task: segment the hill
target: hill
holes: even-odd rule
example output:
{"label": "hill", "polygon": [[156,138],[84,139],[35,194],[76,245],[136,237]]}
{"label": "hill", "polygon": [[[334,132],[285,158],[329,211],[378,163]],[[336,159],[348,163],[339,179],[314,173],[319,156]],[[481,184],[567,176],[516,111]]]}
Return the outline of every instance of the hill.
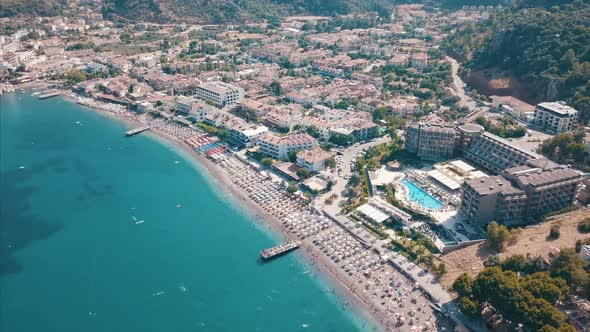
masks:
{"label": "hill", "polygon": [[331,15],[373,11],[385,16],[389,15],[391,6],[389,0],[332,0],[328,1],[316,0],[173,0],[105,0],[103,4],[103,16],[108,19],[120,19],[138,21],[155,21],[159,22],[174,21],[192,21],[206,23],[236,23],[246,21],[259,21],[265,19],[273,21],[283,16],[297,14]]}
{"label": "hill", "polygon": [[33,16],[53,16],[57,15],[65,8],[66,2],[65,0],[0,0],[0,17],[12,17],[22,13]]}
{"label": "hill", "polygon": [[[487,21],[469,24],[445,40],[441,47],[450,55],[464,62],[463,76],[479,90],[489,94],[510,94],[521,98],[531,103],[547,100],[563,99],[581,111],[584,122],[590,120],[590,25],[590,1],[518,0],[511,6],[497,10]],[[497,89],[489,82],[507,81],[505,85]]]}

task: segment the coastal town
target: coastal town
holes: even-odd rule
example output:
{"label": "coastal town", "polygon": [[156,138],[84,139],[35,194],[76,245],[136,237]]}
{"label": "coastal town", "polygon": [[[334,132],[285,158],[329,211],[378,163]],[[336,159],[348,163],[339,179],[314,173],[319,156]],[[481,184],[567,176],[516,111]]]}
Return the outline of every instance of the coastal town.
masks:
{"label": "coastal town", "polygon": [[[81,2],[60,16],[18,20],[3,17],[0,39],[0,95],[22,90],[42,100],[59,96],[130,124],[126,136],[152,134],[171,141],[198,161],[232,193],[232,198],[263,224],[279,233],[285,242],[252,253],[252,260],[262,257],[266,264],[274,264],[269,258],[296,250],[335,283],[337,291],[346,295],[345,306],[367,312],[383,330],[401,331],[488,330],[500,319],[494,312],[476,318],[466,313],[452,284],[461,273],[477,275],[486,265],[469,257],[470,248],[487,245],[491,222],[526,232],[529,227],[572,217],[576,223],[590,216],[590,136],[576,108],[558,99],[532,105],[511,96],[482,95],[461,80],[457,62],[439,49],[444,39],[461,26],[487,19],[494,8],[468,5],[453,11],[431,11],[418,4],[397,5],[388,19],[359,14],[339,16],[290,16],[279,22],[212,25],[139,23],[122,24],[104,19],[95,1]],[[561,309],[570,303],[555,305],[580,332],[590,329],[590,311]],[[582,142],[572,157],[562,157],[564,147],[547,148],[552,139],[571,132]],[[579,255],[588,262],[590,247],[586,242]],[[547,241],[542,250],[555,250],[555,245]],[[503,322],[507,330],[519,330],[509,322]]]}

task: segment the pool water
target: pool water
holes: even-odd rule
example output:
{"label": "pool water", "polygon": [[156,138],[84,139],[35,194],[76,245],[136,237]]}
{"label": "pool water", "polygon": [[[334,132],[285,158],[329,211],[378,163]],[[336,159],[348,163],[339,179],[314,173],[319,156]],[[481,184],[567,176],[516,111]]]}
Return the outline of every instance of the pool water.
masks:
{"label": "pool water", "polygon": [[408,190],[408,195],[410,200],[419,204],[426,208],[438,210],[443,208],[444,204],[417,185],[408,179],[404,179],[402,182]]}

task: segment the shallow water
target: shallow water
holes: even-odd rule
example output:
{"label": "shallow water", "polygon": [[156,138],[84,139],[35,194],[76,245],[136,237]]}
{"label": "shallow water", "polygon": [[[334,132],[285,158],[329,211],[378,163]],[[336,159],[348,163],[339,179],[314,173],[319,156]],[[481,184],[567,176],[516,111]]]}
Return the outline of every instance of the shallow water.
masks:
{"label": "shallow water", "polygon": [[59,98],[39,100],[29,94],[18,93],[0,96],[1,246],[0,257],[0,330],[9,332],[48,331],[302,331],[349,331],[368,330],[366,322],[353,313],[346,311],[331,292],[329,286],[292,254],[265,265],[258,260],[260,250],[273,245],[279,240],[224,198],[221,191],[214,190],[203,172],[172,147],[143,134],[129,138],[124,137],[126,125]]}

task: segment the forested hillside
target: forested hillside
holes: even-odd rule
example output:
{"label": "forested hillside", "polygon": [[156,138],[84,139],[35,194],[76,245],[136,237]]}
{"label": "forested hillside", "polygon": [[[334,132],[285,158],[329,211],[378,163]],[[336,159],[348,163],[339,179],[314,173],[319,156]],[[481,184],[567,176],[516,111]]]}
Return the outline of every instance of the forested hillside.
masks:
{"label": "forested hillside", "polygon": [[590,1],[525,0],[516,2],[511,6],[499,10],[486,21],[475,24],[470,24],[445,40],[442,47],[450,55],[464,62],[464,76],[468,77],[476,72],[491,75],[495,72],[504,72],[521,81],[528,91],[524,94],[530,102],[561,99],[569,102],[581,112],[585,121],[590,120]]}
{"label": "forested hillside", "polygon": [[59,14],[64,7],[66,2],[65,0],[0,0],[0,17],[11,17],[22,13],[25,14],[39,16],[54,16]]}
{"label": "forested hillside", "polygon": [[286,15],[301,14],[331,15],[336,14],[345,14],[353,12],[377,12],[382,16],[387,16],[390,12],[391,2],[387,0],[264,0],[104,0],[103,5],[103,15],[109,19],[121,19],[155,21],[166,21],[175,20],[196,21],[212,23],[235,23],[245,20],[259,21],[263,19],[274,20]]}

